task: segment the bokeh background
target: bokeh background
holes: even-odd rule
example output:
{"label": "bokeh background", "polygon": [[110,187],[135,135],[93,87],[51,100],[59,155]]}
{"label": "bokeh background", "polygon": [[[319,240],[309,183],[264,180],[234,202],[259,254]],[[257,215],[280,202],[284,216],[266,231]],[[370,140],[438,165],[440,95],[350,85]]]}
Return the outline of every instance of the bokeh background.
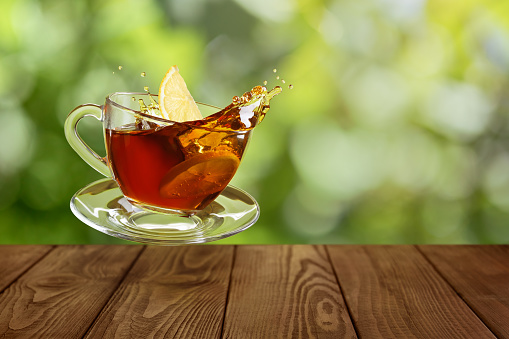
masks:
{"label": "bokeh background", "polygon": [[[232,0],[101,0],[79,1],[51,0],[2,0],[0,27],[0,243],[120,243],[116,239],[97,232],[78,221],[69,210],[69,199],[79,188],[102,177],[83,162],[66,143],[62,127],[68,111],[80,104],[90,102],[101,104],[108,93],[119,91],[142,91],[145,85],[156,93],[161,79],[170,66],[177,63],[195,99],[225,107],[233,97],[267,80],[269,88],[284,83],[284,92],[274,100],[267,119],[259,126],[233,184],[251,193],[261,205],[262,215],[254,227],[219,243],[503,243],[509,242],[509,2],[476,0]],[[99,122],[83,120],[79,130],[92,148],[104,153]]]}

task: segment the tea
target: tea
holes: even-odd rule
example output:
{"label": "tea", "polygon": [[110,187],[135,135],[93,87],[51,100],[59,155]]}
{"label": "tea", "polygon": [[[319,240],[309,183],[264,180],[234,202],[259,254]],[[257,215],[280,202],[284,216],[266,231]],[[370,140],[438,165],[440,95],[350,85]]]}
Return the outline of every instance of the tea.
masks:
{"label": "tea", "polygon": [[123,193],[139,204],[186,211],[199,210],[215,199],[227,185],[236,172],[244,149],[250,135],[249,130],[243,133],[223,132],[213,132],[183,124],[176,124],[168,126],[153,126],[143,129],[133,124],[114,130],[106,128],[106,143],[110,168]]}
{"label": "tea", "polygon": [[[105,129],[107,153],[110,168],[124,195],[141,206],[163,208],[182,211],[196,211],[202,209],[215,199],[228,184],[235,174],[251,134],[251,130],[262,120],[269,107],[270,99],[281,91],[280,87],[268,92],[262,87],[255,87],[252,91],[233,99],[233,103],[217,113],[203,119],[184,123],[170,122],[159,124],[140,119],[136,122],[113,129]],[[148,111],[147,105],[141,104],[141,111]]]}

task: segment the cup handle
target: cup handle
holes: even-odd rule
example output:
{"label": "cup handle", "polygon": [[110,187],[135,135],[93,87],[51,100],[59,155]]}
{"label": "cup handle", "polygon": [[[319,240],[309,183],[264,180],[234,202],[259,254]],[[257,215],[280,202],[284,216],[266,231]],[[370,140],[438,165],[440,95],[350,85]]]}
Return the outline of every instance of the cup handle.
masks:
{"label": "cup handle", "polygon": [[70,145],[82,159],[97,171],[107,177],[111,177],[111,173],[105,159],[101,157],[86,144],[78,134],[77,129],[78,122],[84,117],[90,116],[95,118],[100,121],[102,121],[102,106],[91,104],[77,106],[73,111],[71,111],[66,119],[64,127],[65,135],[67,140]]}

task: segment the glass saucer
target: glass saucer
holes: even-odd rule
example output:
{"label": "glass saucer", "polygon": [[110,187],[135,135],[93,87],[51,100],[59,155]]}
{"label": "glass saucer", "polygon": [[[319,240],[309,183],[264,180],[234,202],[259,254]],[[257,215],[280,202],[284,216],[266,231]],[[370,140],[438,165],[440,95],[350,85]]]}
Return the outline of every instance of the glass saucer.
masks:
{"label": "glass saucer", "polygon": [[234,235],[252,226],[257,220],[260,213],[258,204],[255,199],[245,192],[233,186],[228,186],[207,208],[192,216],[183,216],[154,212],[134,206],[124,197],[114,180],[106,178],[89,184],[78,191],[72,198],[70,204],[71,209],[75,216],[89,226],[103,233],[122,239],[149,244],[164,245],[174,245],[210,242]]}

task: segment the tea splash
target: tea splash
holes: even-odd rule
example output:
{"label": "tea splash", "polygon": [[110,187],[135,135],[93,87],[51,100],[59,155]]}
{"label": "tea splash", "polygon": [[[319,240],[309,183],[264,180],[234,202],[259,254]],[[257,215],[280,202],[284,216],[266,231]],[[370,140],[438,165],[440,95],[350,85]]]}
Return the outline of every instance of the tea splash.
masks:
{"label": "tea splash", "polygon": [[[200,120],[187,121],[183,123],[206,128],[221,129],[238,131],[251,130],[263,120],[270,107],[270,103],[271,99],[282,92],[282,88],[278,85],[269,91],[263,86],[256,86],[250,91],[246,92],[241,96],[233,96],[232,103],[216,113],[208,116]],[[162,118],[159,106],[151,94],[149,97],[151,101],[148,105],[141,99],[139,98],[140,112],[160,118]],[[150,94],[148,87],[145,85],[145,91]]]}
{"label": "tea splash", "polygon": [[232,99],[232,103],[215,113],[200,120],[181,122],[165,121],[160,118],[161,114],[157,103],[150,94],[151,103],[147,104],[140,99],[139,103],[141,112],[158,118],[161,123],[149,122],[143,119],[116,129],[106,129],[106,142],[110,167],[123,193],[139,205],[147,204],[173,210],[185,211],[192,213],[202,209],[215,199],[228,184],[235,174],[251,135],[251,131],[263,120],[270,107],[270,100],[283,91],[279,85],[269,91],[264,86],[256,86],[252,90]]}

